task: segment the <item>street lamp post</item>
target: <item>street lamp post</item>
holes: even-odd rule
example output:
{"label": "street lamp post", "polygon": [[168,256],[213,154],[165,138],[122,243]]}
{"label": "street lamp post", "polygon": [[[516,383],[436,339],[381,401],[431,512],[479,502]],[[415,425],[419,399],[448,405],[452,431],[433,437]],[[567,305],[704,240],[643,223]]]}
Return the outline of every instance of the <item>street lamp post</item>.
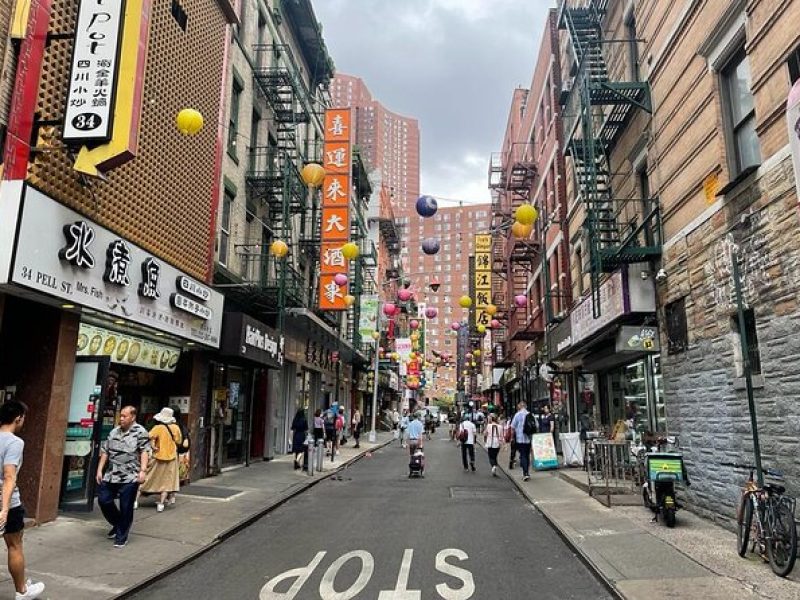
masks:
{"label": "street lamp post", "polygon": [[752,433],[754,458],[758,484],[761,488],[764,484],[759,437],[752,379],[752,373],[743,303],[739,265],[739,256],[738,247],[732,247],[731,252],[732,272],[736,298],[739,333],[743,363],[743,367]]}

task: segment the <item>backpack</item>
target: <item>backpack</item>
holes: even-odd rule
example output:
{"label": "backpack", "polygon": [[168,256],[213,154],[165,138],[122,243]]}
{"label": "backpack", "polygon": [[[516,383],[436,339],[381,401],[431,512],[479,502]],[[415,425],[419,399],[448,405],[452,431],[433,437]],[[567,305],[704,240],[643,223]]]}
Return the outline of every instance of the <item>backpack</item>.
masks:
{"label": "backpack", "polygon": [[331,430],[335,430],[335,425],[336,419],[333,414],[329,409],[325,414],[324,423],[325,429]]}
{"label": "backpack", "polygon": [[538,427],[536,419],[533,413],[528,413],[525,417],[523,428],[523,433],[527,436],[531,436],[538,432]]}

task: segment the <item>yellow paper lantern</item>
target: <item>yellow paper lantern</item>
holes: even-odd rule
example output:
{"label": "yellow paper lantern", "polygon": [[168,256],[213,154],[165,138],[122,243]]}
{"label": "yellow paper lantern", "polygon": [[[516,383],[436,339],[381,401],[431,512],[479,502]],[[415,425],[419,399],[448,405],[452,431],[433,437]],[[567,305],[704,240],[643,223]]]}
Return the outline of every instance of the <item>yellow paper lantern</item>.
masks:
{"label": "yellow paper lantern", "polygon": [[380,339],[381,335],[382,334],[378,331],[373,331],[371,334],[372,338],[377,341],[378,340]]}
{"label": "yellow paper lantern", "polygon": [[302,168],[301,175],[303,181],[308,187],[315,188],[320,187],[323,183],[325,175],[325,170],[319,163],[308,163]]}
{"label": "yellow paper lantern", "polygon": [[202,114],[195,109],[189,108],[184,108],[177,114],[175,123],[178,130],[184,135],[195,135],[202,129],[204,122]]}
{"label": "yellow paper lantern", "polygon": [[410,335],[410,339],[413,341],[415,341],[419,340],[420,336],[420,334],[416,332],[415,332]]}
{"label": "yellow paper lantern", "polygon": [[355,301],[355,297],[352,295],[349,294],[345,295],[343,299],[344,303],[347,307],[349,307],[353,305]]}
{"label": "yellow paper lantern", "polygon": [[416,358],[416,354],[415,352],[411,352],[410,354],[409,352],[409,359],[410,361],[414,361]]}
{"label": "yellow paper lantern", "polygon": [[397,361],[399,360],[399,354],[395,352],[394,351],[391,355],[392,360]]}
{"label": "yellow paper lantern", "polygon": [[481,355],[481,351],[478,349],[477,349],[473,351],[473,353],[476,357],[480,357]]}
{"label": "yellow paper lantern", "polygon": [[480,324],[476,328],[479,334],[485,334],[486,330],[486,328],[484,325]]}
{"label": "yellow paper lantern", "polygon": [[530,204],[525,203],[516,208],[515,215],[515,220],[524,225],[532,225],[536,220],[538,216],[538,212],[535,207]]}
{"label": "yellow paper lantern", "polygon": [[352,260],[358,257],[360,252],[358,245],[352,242],[348,242],[341,247],[341,251],[344,258],[348,260]]}
{"label": "yellow paper lantern", "polygon": [[469,296],[465,295],[459,299],[459,305],[463,308],[470,308],[472,304],[472,300]]}
{"label": "yellow paper lantern", "polygon": [[270,246],[269,250],[272,255],[278,258],[282,258],[286,256],[289,250],[288,245],[284,241],[280,240],[274,240]]}
{"label": "yellow paper lantern", "polygon": [[497,313],[498,308],[496,305],[492,304],[488,304],[485,308],[484,310],[488,315],[493,316]]}
{"label": "yellow paper lantern", "polygon": [[528,237],[532,231],[534,225],[527,225],[517,221],[511,226],[511,231],[513,236],[520,239]]}

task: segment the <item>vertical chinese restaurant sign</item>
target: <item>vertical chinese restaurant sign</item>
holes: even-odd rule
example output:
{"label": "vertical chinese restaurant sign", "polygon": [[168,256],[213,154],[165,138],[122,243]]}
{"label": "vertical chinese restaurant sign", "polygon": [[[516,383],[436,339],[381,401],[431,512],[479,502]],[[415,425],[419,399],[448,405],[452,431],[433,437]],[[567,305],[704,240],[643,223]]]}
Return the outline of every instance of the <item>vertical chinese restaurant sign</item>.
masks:
{"label": "vertical chinese restaurant sign", "polygon": [[475,275],[475,291],[476,325],[481,325],[488,326],[491,320],[491,316],[486,311],[487,306],[491,303],[491,295],[492,291],[491,282],[491,259],[492,237],[488,234],[477,234],[474,239]]}
{"label": "vertical chinese restaurant sign", "polygon": [[326,110],[323,163],[326,174],[323,183],[322,198],[320,273],[319,304],[320,310],[347,310],[344,297],[348,292],[348,283],[340,287],[335,281],[335,276],[340,273],[348,274],[348,265],[341,251],[342,246],[349,241],[350,231],[350,198],[352,153],[351,108],[333,108]]}

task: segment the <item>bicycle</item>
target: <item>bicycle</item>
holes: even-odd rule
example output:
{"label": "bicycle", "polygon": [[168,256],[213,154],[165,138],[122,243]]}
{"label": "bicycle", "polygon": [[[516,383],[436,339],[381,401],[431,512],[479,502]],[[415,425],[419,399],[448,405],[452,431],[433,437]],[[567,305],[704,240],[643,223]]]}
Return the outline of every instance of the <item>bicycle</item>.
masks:
{"label": "bicycle", "polygon": [[[785,486],[774,483],[766,483],[760,488],[754,479],[755,466],[732,463],[722,463],[723,466],[749,470],[749,478],[744,484],[737,514],[737,552],[744,558],[750,545],[750,552],[755,552],[757,547],[761,557],[768,562],[776,575],[785,577],[791,573],[795,563],[798,543],[795,519],[796,499],[785,494]],[[767,468],[764,473],[777,480],[784,480],[783,474],[779,471]]]}

